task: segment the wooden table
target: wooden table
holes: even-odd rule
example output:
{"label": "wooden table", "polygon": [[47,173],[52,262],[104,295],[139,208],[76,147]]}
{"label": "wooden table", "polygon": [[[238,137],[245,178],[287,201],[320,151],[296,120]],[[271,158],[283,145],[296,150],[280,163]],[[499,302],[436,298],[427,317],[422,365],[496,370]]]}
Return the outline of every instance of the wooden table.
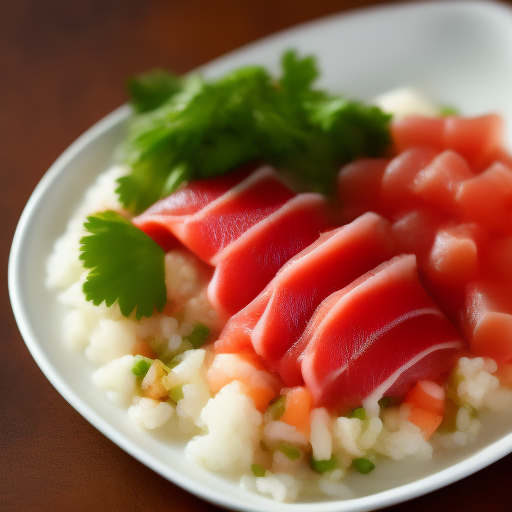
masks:
{"label": "wooden table", "polygon": [[[1,413],[0,418],[0,510],[7,512],[44,511],[150,511],[199,512],[220,510],[173,485],[130,457],[96,430],[66,403],[45,378],[26,349],[15,323],[7,294],[6,275],[8,252],[19,216],[32,191],[52,162],[80,134],[127,99],[123,86],[126,77],[154,67],[165,67],[177,73],[182,73],[253,40],[303,21],[334,12],[379,2],[320,0],[301,2],[294,0],[262,0],[250,2],[223,0],[17,0],[10,2],[5,0],[0,3],[0,108],[1,201],[2,273],[1,318],[3,355],[0,366]],[[418,512],[437,510],[498,512],[512,510],[512,455],[471,477],[421,498],[389,509],[395,512],[410,510]]]}

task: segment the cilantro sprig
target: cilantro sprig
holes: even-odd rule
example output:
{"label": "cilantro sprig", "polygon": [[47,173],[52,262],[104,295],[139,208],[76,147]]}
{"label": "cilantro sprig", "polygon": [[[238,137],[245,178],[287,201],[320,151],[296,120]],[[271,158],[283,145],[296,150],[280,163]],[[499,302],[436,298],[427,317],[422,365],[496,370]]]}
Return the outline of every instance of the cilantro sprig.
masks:
{"label": "cilantro sprig", "polygon": [[85,268],[90,270],[83,287],[86,300],[98,305],[104,302],[108,307],[117,301],[122,314],[127,317],[136,309],[136,318],[140,320],[144,316],[152,316],[155,307],[160,313],[166,304],[166,295],[164,261],[165,253],[151,238],[115,211],[106,211],[87,218],[84,227],[90,234],[83,237],[80,242],[81,253],[80,258]]}
{"label": "cilantro sprig", "polygon": [[337,171],[340,165],[360,156],[379,156],[390,143],[389,124],[390,117],[377,109],[312,87],[319,73],[314,57],[299,58],[294,51],[287,51],[282,58],[282,76],[276,81],[263,66],[242,67],[212,82],[195,75],[180,78],[161,71],[131,79],[129,83],[132,104],[135,111],[124,148],[124,159],[131,169],[131,173],[119,179],[118,193],[123,206],[134,213],[139,213],[161,198],[176,190],[183,182],[218,176],[256,158],[272,164],[293,176],[299,188],[327,193],[333,191]]}

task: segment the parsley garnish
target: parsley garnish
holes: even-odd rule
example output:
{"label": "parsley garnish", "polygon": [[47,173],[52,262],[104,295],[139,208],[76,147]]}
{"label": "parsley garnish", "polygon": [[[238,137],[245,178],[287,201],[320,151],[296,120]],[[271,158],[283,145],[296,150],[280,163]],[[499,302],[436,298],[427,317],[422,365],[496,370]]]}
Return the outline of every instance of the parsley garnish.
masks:
{"label": "parsley garnish", "polygon": [[389,125],[390,117],[376,108],[313,88],[318,72],[314,57],[299,58],[294,51],[287,51],[282,58],[282,76],[277,81],[261,66],[242,67],[212,82],[198,76],[177,77],[161,71],[132,79],[128,84],[136,114],[132,119],[124,149],[124,159],[131,169],[131,173],[119,179],[117,191],[123,206],[134,213],[139,213],[161,198],[170,194],[184,182],[218,176],[255,159],[270,163],[293,176],[299,189],[332,193],[340,165],[361,156],[380,156],[390,142]]}
{"label": "parsley garnish", "polygon": [[166,295],[164,261],[165,253],[152,239],[126,219],[114,211],[106,211],[87,218],[84,227],[90,234],[81,239],[81,252],[80,259],[86,269],[90,269],[83,290],[86,300],[98,305],[104,301],[108,307],[117,301],[122,314],[128,317],[136,307],[136,318],[140,320],[144,316],[151,316],[155,307],[161,312],[166,302]]}

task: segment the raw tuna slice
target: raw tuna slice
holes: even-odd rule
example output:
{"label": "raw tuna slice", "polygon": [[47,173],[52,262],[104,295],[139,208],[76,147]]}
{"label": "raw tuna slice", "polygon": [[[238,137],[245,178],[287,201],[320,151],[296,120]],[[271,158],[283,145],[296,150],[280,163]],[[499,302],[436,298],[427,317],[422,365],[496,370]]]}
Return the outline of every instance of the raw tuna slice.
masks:
{"label": "raw tuna slice", "polygon": [[466,336],[473,352],[477,355],[493,358],[499,365],[512,360],[512,291],[509,284],[503,283],[497,283],[478,281],[468,286],[466,292],[466,305],[462,320],[462,329]]}
{"label": "raw tuna slice", "polygon": [[476,224],[460,224],[455,226],[443,228],[437,232],[426,267],[426,274],[433,280],[449,287],[463,287],[476,278],[478,273],[479,247],[483,238],[482,230]]}
{"label": "raw tuna slice", "polygon": [[400,153],[410,148],[419,146],[430,147],[439,150],[445,149],[444,144],[444,130],[445,118],[441,117],[409,116],[396,120],[391,124],[392,139],[394,142],[396,151]]}
{"label": "raw tuna slice", "polygon": [[339,171],[337,179],[338,191],[338,197],[340,201],[340,223],[344,224],[352,221],[361,215],[368,211],[379,213],[381,212],[381,187],[382,177],[386,168],[389,163],[389,159],[361,159],[345,166]]}
{"label": "raw tuna slice", "polygon": [[462,155],[473,169],[478,172],[484,169],[488,166],[493,163],[496,157],[504,145],[504,124],[503,120],[499,115],[493,114],[472,118],[464,118],[456,116],[449,116],[445,118],[444,135],[444,143],[446,148],[450,148]]}
{"label": "raw tuna slice", "polygon": [[500,161],[503,154],[503,121],[500,116],[492,114],[473,118],[464,118],[453,116],[433,118],[429,117],[413,116],[400,119],[392,123],[392,134],[397,152],[401,152],[412,147],[421,146],[429,146],[437,150],[451,149],[460,154],[468,163],[474,171],[479,172],[484,169],[496,160]]}
{"label": "raw tuna slice", "polygon": [[[347,285],[359,276],[392,256],[395,252],[389,224],[384,218],[370,212],[360,217],[353,222],[336,230],[324,234],[313,244],[288,262],[255,300],[228,321],[215,345],[216,352],[226,352],[248,348],[252,344],[255,350],[266,362],[271,369],[278,370],[280,358],[299,339],[313,312],[323,299],[335,291]],[[288,386],[293,384],[284,377]]]}
{"label": "raw tuna slice", "polygon": [[481,266],[484,274],[487,278],[496,282],[501,282],[508,285],[512,291],[512,235],[509,235],[488,240],[482,249]]}
{"label": "raw tuna slice", "polygon": [[460,212],[460,216],[467,222],[475,222],[492,232],[494,231],[510,233],[512,229],[512,170],[503,164],[497,162],[480,174],[464,181],[460,185],[455,199]]}
{"label": "raw tuna slice", "polygon": [[416,178],[434,159],[438,155],[438,151],[428,147],[415,147],[405,151],[393,159],[387,166],[382,178],[381,195],[381,199],[383,207],[387,213],[393,215],[423,206],[424,200],[412,189]]}
{"label": "raw tuna slice", "polygon": [[326,299],[319,307],[312,318],[299,344],[306,347],[300,357],[302,373],[306,385],[313,394],[316,404],[337,408],[352,408],[362,404],[372,413],[378,411],[377,401],[384,396],[404,395],[416,381],[423,379],[436,380],[452,367],[451,356],[465,346],[460,336],[422,287],[417,274],[416,261],[414,255],[401,255],[384,263]]}
{"label": "raw tuna slice", "polygon": [[[215,197],[224,188],[225,184],[216,185],[213,192],[205,192],[206,185],[187,193],[181,192],[176,200],[173,195],[157,203],[144,213],[132,220],[134,224],[150,235],[165,229],[176,237],[184,246],[188,248],[204,261],[211,264],[213,259],[218,252],[235,240],[245,231],[278,209],[296,194],[282,183],[271,167],[262,167],[212,201],[205,204],[205,200]],[[186,206],[186,199],[191,199],[191,206]]]}
{"label": "raw tuna slice", "polygon": [[402,215],[393,223],[392,228],[393,236],[396,238],[399,251],[405,253],[414,253],[417,257],[419,267],[423,266],[428,258],[437,233],[441,226],[448,224],[448,217],[431,209],[420,209],[411,211]]}
{"label": "raw tuna slice", "polygon": [[412,188],[414,192],[418,194],[429,204],[449,213],[457,213],[458,208],[455,199],[457,192],[462,181],[473,177],[473,173],[465,160],[458,154],[450,150],[447,150],[440,154],[422,171],[416,176]]}
{"label": "raw tuna slice", "polygon": [[255,169],[253,165],[248,165],[222,176],[211,179],[193,181],[162,200],[158,201],[133,221],[160,245],[166,252],[180,243],[170,229],[171,222],[179,222],[180,218],[193,215],[210,203],[222,196],[246,178]]}
{"label": "raw tuna slice", "polygon": [[235,241],[218,253],[214,259],[214,264],[218,264],[208,288],[208,296],[211,303],[218,313],[227,319],[251,302],[265,287],[288,260],[317,239],[321,233],[329,228],[328,206],[325,198],[318,194],[298,194],[281,208],[245,232]]}

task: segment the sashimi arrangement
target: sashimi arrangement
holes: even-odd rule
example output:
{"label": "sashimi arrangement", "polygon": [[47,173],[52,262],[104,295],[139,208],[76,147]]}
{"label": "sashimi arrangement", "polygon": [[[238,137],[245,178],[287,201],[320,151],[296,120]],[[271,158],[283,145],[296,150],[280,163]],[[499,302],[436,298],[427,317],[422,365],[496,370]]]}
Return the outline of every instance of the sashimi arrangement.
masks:
{"label": "sashimi arrangement", "polygon": [[100,366],[92,378],[116,404],[128,407],[128,416],[139,429],[167,431],[170,441],[179,431],[190,436],[185,450],[192,460],[213,470],[237,474],[242,486],[287,502],[305,493],[349,498],[353,493],[343,480],[348,472],[370,473],[383,457],[429,460],[437,448],[455,448],[474,441],[480,429],[479,410],[512,410],[512,157],[504,150],[502,118],[493,114],[469,119],[456,115],[394,117],[380,109],[312,88],[317,74],[315,60],[286,52],[282,58],[283,76],[276,81],[261,67],[242,68],[212,83],[192,75],[181,79],[159,71],[133,80],[129,84],[134,112],[121,163],[99,177],[48,260],[48,287],[62,290],[58,298],[70,308],[63,325],[63,338]]}

